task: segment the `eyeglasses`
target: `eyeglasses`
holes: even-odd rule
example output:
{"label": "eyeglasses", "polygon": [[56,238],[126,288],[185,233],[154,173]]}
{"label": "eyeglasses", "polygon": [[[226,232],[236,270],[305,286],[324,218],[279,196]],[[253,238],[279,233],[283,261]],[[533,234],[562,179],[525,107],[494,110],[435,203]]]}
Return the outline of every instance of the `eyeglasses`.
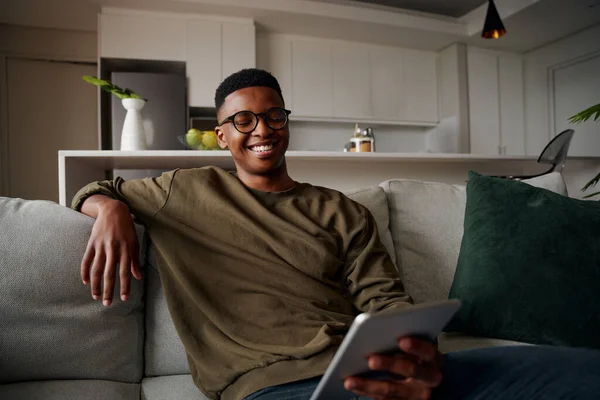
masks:
{"label": "eyeglasses", "polygon": [[254,131],[258,125],[258,117],[263,116],[264,120],[268,127],[274,130],[283,129],[288,123],[289,119],[288,117],[291,111],[280,107],[273,107],[262,113],[257,114],[250,111],[240,111],[224,119],[218,126],[221,126],[227,122],[231,122],[237,131],[244,134],[248,134]]}

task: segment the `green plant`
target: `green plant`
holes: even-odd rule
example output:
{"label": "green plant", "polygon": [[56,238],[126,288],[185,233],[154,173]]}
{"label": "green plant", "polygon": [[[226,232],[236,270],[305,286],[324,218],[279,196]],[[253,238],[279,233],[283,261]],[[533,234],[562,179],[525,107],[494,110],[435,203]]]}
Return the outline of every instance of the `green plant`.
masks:
{"label": "green plant", "polygon": [[[600,103],[581,111],[567,120],[571,123],[580,123],[588,121],[592,116],[595,122],[600,118]],[[582,190],[584,192],[588,189],[595,186],[600,180],[600,173],[599,173],[583,187]],[[600,194],[600,190],[591,194],[584,196],[584,198],[589,198]]]}
{"label": "green plant", "polygon": [[96,78],[92,76],[83,76],[82,79],[87,82],[91,84],[99,87],[103,90],[107,92],[112,93],[120,99],[131,98],[146,100],[141,97],[137,94],[131,90],[127,88],[123,89],[113,84],[109,81]]}

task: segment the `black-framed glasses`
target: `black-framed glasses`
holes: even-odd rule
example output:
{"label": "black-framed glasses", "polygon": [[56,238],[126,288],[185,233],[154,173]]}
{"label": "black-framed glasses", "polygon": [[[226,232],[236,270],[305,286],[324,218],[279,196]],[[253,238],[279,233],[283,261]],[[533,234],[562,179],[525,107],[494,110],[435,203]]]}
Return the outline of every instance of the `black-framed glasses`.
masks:
{"label": "black-framed glasses", "polygon": [[280,107],[275,107],[269,109],[262,113],[256,113],[249,111],[240,111],[224,119],[218,126],[221,126],[227,122],[231,122],[237,131],[244,134],[248,134],[254,131],[258,125],[259,117],[262,116],[268,127],[274,130],[283,129],[288,123],[289,119],[288,117],[291,113],[291,111]]}

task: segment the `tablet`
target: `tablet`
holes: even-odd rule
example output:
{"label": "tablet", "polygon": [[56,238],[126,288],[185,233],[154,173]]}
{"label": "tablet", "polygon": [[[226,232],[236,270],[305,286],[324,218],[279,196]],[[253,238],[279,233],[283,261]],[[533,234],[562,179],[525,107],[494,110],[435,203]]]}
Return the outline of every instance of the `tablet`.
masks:
{"label": "tablet", "polygon": [[363,313],[356,317],[333,359],[312,396],[310,400],[346,400],[356,395],[344,389],[343,380],[350,376],[372,372],[368,366],[368,356],[374,353],[380,353],[399,352],[397,338],[404,336],[418,336],[434,340],[453,316],[460,306],[460,300],[449,300],[441,302],[420,304],[397,310],[388,310],[379,314]]}

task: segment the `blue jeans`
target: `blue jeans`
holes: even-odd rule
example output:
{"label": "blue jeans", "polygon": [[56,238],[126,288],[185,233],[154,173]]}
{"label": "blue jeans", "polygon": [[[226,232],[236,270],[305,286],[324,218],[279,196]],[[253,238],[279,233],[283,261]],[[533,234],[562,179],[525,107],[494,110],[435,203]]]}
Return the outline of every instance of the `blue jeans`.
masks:
{"label": "blue jeans", "polygon": [[[443,370],[444,379],[441,385],[433,393],[432,400],[600,400],[600,351],[596,350],[545,346],[515,346],[513,347],[499,347],[455,352],[446,354]],[[319,377],[262,389],[249,396],[244,400],[309,400],[320,379]],[[367,398],[350,395],[347,400],[362,400]]]}

